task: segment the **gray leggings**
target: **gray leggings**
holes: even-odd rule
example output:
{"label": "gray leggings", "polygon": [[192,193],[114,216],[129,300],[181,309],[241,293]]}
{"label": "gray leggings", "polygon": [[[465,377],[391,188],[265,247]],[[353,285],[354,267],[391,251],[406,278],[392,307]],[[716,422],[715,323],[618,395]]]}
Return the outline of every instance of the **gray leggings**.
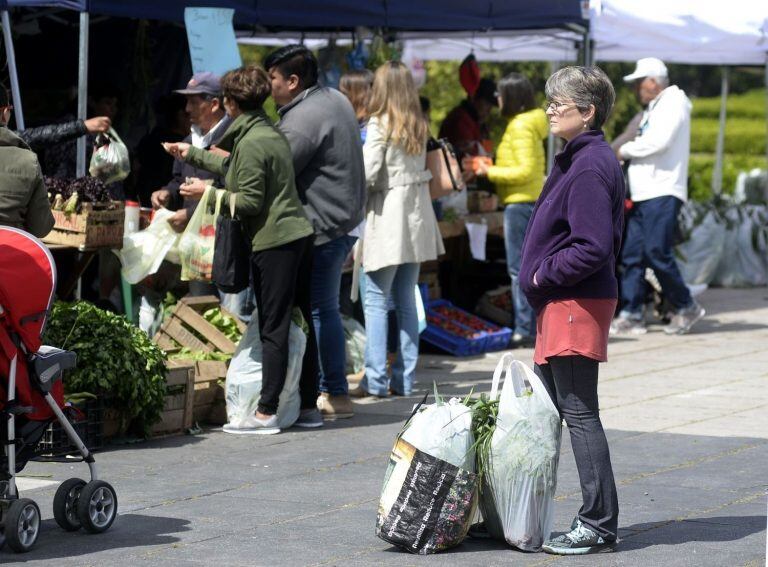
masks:
{"label": "gray leggings", "polygon": [[578,515],[582,522],[608,541],[616,541],[618,526],[618,501],[608,445],[600,419],[597,390],[599,362],[583,356],[559,356],[548,358],[548,364],[535,366],[535,372],[541,378],[558,410],[568,426],[583,496],[583,504]]}

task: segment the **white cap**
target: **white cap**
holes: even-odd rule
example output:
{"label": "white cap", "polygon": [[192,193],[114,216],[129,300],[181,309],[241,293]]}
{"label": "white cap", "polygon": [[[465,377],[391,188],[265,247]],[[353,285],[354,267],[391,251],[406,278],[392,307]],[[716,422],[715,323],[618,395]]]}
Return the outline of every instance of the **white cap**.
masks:
{"label": "white cap", "polygon": [[624,82],[630,82],[647,77],[668,77],[667,66],[659,59],[651,57],[638,60],[634,72],[624,77]]}

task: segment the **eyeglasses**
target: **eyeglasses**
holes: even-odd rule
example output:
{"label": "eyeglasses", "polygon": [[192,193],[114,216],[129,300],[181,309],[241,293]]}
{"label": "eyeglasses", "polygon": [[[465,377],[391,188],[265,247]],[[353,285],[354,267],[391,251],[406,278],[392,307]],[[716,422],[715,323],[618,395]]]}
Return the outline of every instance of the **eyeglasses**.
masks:
{"label": "eyeglasses", "polygon": [[544,105],[545,112],[550,111],[557,114],[561,114],[570,108],[566,107],[576,107],[576,105],[572,103],[567,103],[555,101],[550,101]]}

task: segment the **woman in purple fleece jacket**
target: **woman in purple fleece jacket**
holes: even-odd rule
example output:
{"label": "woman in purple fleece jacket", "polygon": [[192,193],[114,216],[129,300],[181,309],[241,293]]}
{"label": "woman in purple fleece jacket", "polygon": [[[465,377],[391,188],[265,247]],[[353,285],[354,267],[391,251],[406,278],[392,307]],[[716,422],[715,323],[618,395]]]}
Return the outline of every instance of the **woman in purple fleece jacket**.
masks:
{"label": "woman in purple fleece jacket", "polygon": [[615,264],[620,248],[623,225],[624,182],[619,163],[600,129],[611,111],[615,98],[614,90],[607,76],[598,68],[566,67],[553,74],[546,83],[547,111],[552,132],[568,143],[558,156],[535,207],[524,239],[519,284],[537,315],[537,334],[534,358],[536,372],[543,380],[569,429],[583,496],[583,504],[567,533],[547,542],[542,549],[550,553],[569,555],[607,551],[615,546],[618,529],[618,502],[608,446],[599,416],[597,389],[599,363],[607,359],[608,330],[616,307],[618,286],[615,274]]}

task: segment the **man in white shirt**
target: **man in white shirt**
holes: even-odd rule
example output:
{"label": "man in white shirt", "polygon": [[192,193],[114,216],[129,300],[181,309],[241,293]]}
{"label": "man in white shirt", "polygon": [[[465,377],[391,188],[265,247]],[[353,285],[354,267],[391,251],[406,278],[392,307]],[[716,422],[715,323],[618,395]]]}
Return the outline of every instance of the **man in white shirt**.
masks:
{"label": "man in white shirt", "polygon": [[641,334],[646,332],[643,312],[646,294],[645,267],[652,268],[662,287],[663,292],[676,311],[671,323],[664,329],[667,334],[684,334],[705,315],[705,311],[692,297],[682,278],[673,254],[674,240],[680,207],[687,199],[687,181],[690,141],[690,122],[691,102],[682,90],[669,83],[667,68],[661,60],[654,58],[639,59],[633,73],[624,77],[625,82],[633,83],[640,103],[646,108],[641,119],[637,137],[621,146],[616,153],[620,160],[630,160],[628,172],[630,190],[634,205],[629,215],[621,259],[623,271],[621,283],[621,313],[611,326],[611,333]]}

